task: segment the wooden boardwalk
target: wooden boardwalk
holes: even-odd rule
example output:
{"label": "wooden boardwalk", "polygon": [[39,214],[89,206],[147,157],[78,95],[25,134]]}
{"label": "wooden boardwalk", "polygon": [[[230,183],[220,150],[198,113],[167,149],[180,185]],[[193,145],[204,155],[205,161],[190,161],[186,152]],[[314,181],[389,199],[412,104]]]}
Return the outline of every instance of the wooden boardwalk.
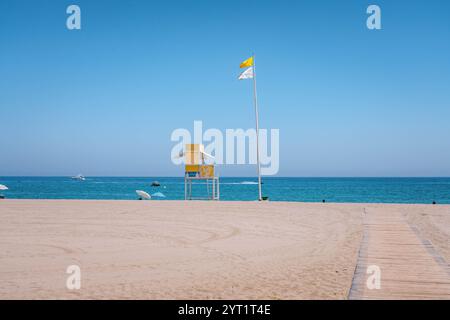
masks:
{"label": "wooden boardwalk", "polygon": [[[416,228],[408,223],[402,214],[394,210],[384,210],[369,206],[365,208],[364,223],[364,233],[351,289],[349,295],[349,299],[450,299],[450,269],[448,264],[435,250],[431,243],[421,238]],[[380,289],[369,289],[366,283],[370,275],[366,273],[369,266],[378,266],[380,271]]]}

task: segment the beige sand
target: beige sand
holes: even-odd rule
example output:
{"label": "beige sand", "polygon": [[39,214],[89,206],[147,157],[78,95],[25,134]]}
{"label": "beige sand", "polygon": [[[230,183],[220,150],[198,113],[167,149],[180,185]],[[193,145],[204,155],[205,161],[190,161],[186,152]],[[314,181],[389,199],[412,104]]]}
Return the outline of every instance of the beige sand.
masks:
{"label": "beige sand", "polygon": [[417,205],[417,206],[405,208],[404,206],[400,209],[403,214],[405,214],[410,224],[417,227],[422,238],[430,241],[442,257],[448,262],[450,262],[450,206],[423,206]]}
{"label": "beige sand", "polygon": [[[406,221],[413,221],[422,236],[431,238],[439,253],[448,258],[449,251],[450,206],[331,204],[232,202],[128,201],[90,201],[6,200],[0,202],[0,299],[70,298],[119,299],[332,299],[346,299],[350,292],[362,242],[364,212],[378,210],[389,216],[389,212],[400,212]],[[74,264],[81,266],[81,289],[72,291],[66,289],[66,267]]]}

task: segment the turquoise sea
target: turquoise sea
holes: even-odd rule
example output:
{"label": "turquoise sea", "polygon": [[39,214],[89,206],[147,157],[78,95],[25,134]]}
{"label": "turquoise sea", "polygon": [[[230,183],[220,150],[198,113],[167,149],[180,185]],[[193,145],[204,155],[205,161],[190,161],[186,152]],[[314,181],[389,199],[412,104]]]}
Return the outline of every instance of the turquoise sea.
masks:
{"label": "turquoise sea", "polygon": [[[269,196],[270,201],[280,201],[325,202],[355,202],[378,203],[427,203],[450,204],[450,178],[278,178],[263,178],[263,195]],[[6,185],[10,190],[0,191],[6,198],[19,199],[138,199],[135,190],[143,190],[153,195],[153,199],[164,200],[179,200],[184,198],[184,178],[154,177],[86,177],[85,181],[74,180],[69,177],[0,177],[0,184]],[[221,200],[255,200],[257,196],[257,187],[256,178],[221,178],[220,192]],[[200,195],[206,191],[206,185],[195,185],[195,193]],[[151,186],[152,181],[160,181],[161,187],[155,187]]]}

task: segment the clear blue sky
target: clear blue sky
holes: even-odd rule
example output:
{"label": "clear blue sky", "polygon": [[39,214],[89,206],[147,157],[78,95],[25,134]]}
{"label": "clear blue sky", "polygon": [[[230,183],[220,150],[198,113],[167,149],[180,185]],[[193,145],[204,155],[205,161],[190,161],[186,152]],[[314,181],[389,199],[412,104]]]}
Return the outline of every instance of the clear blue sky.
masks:
{"label": "clear blue sky", "polygon": [[[238,82],[239,63],[254,51],[257,56],[261,127],[280,128],[280,176],[450,176],[450,1],[415,1],[312,1],[196,1],[101,1],[95,0],[41,1],[1,0],[0,5],[0,175],[103,175],[172,176],[181,174],[181,169],[170,162],[171,130],[184,127],[192,130],[193,120],[202,120],[206,128],[250,128],[254,126],[251,89],[251,81]],[[66,7],[71,4],[80,5],[82,13],[82,31],[69,31],[66,27]],[[366,9],[369,4],[378,4],[382,11],[382,31],[371,31],[366,28]],[[223,175],[255,175],[255,166],[222,168]]]}

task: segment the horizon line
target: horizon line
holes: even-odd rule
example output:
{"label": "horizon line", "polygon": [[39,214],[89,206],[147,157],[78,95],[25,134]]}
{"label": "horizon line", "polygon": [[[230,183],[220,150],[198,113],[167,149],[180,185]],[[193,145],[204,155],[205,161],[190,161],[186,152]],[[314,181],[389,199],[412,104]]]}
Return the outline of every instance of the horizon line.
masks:
{"label": "horizon line", "polygon": [[[265,179],[269,178],[330,178],[330,179],[334,178],[338,179],[339,178],[450,178],[450,176],[261,176]],[[184,176],[171,176],[133,175],[89,175],[83,177],[100,178],[184,178]],[[1,175],[0,178],[70,178],[74,176],[68,175]],[[257,179],[257,176],[221,176],[218,178],[238,178]]]}

